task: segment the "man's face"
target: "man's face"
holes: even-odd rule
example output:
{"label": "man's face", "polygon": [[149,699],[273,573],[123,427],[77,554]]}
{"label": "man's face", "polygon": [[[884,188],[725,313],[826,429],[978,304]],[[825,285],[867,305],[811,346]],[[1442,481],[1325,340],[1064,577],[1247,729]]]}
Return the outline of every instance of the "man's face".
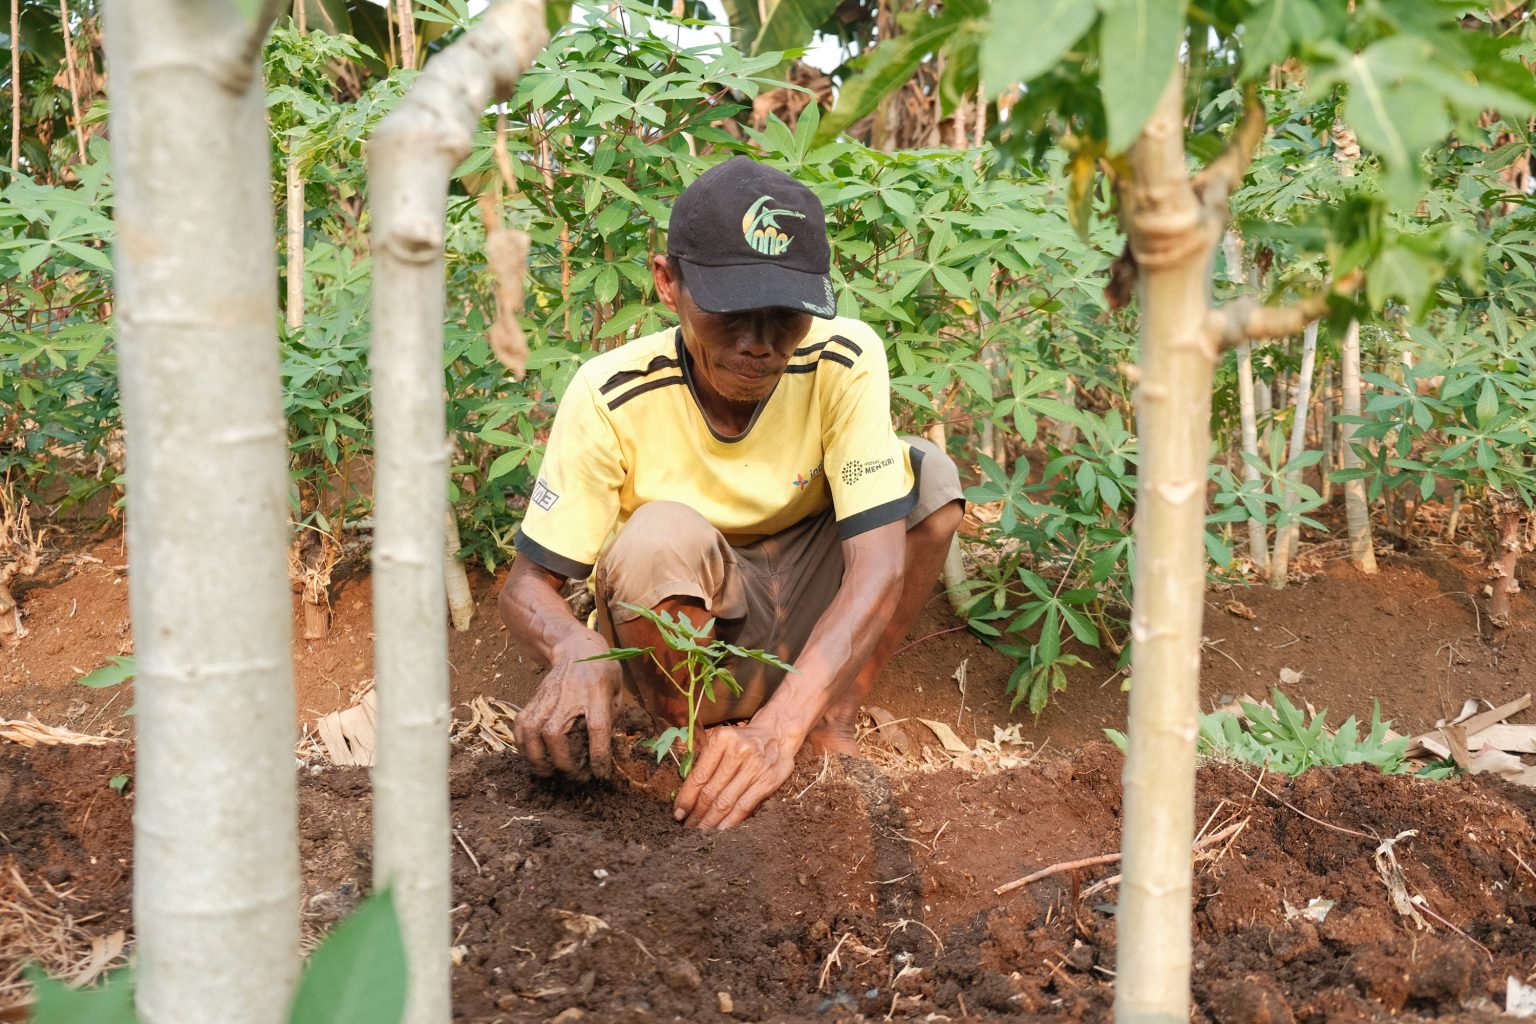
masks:
{"label": "man's face", "polygon": [[706,392],[732,402],[756,403],[768,397],[776,386],[796,348],[810,330],[812,315],[779,307],[728,313],[709,313],[695,306],[675,266],[662,255],[653,259],[653,273],[662,302],[679,315],[684,344],[693,361],[694,382]]}

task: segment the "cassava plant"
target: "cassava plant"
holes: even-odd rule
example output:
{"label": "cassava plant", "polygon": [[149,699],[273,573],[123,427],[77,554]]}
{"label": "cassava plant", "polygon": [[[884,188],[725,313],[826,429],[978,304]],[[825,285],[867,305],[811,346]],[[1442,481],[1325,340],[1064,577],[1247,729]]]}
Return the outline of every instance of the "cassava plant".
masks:
{"label": "cassava plant", "polygon": [[645,744],[656,753],[658,762],[673,752],[678,739],[683,742],[684,752],[678,760],[680,777],[685,778],[689,775],[697,753],[697,724],[699,709],[704,701],[715,702],[717,685],[723,685],[733,697],[743,692],[733,673],[721,664],[729,657],[748,659],[788,671],[795,671],[792,667],[768,652],[736,646],[715,636],[715,618],[696,626],[687,616],[621,602],[623,607],[643,617],[655,625],[665,645],[682,657],[670,672],[653,647],[617,648],[585,660],[627,660],[646,656],[687,701],[686,725],[670,727]]}

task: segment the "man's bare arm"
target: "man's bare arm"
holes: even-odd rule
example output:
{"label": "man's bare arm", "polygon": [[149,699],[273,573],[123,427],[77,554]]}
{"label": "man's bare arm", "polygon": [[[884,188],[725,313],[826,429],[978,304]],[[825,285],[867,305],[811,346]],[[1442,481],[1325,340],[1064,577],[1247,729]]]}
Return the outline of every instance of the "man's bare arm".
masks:
{"label": "man's bare arm", "polygon": [[[609,643],[578,620],[559,592],[564,580],[526,557],[516,558],[498,599],[500,613],[513,637],[523,649],[551,668],[515,721],[514,737],[536,773],[546,775],[556,772],[584,779],[588,773],[607,778],[611,764],[611,736],[613,715],[620,689],[620,670],[616,661],[585,662],[581,660],[608,651]],[[565,736],[573,721],[585,716],[590,764],[576,763]]]}
{"label": "man's bare arm", "polygon": [[869,658],[897,603],[904,577],[905,522],[898,521],[843,541],[844,577],[836,596],[818,621],[792,673],[788,674],[772,697],[745,726],[712,730],[696,765],[678,794],[675,815],[692,827],[725,829],[740,823],[790,776],[799,746],[826,713],[840,689],[847,684]]}

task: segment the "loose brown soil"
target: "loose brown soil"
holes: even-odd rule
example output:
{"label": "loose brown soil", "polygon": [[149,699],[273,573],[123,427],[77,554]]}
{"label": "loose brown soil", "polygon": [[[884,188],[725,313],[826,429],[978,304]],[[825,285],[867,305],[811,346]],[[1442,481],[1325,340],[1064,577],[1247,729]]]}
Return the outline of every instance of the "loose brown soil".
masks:
{"label": "loose brown soil", "polygon": [[[681,830],[669,815],[676,774],[654,766],[634,731],[620,741],[622,775],[610,783],[561,788],[531,779],[518,757],[464,746],[453,757],[456,970],[456,1019],[466,1022],[708,1020],[1106,1020],[1113,998],[1116,887],[1089,888],[1116,872],[1113,864],[1052,877],[1000,898],[992,888],[1047,865],[1118,849],[1121,759],[1099,730],[1124,725],[1124,698],[1109,655],[1094,655],[1066,694],[1020,732],[1042,752],[1025,766],[990,771],[930,770],[870,746],[868,758],[809,764],[742,829],[710,837]],[[1432,783],[1355,768],[1311,772],[1295,781],[1214,762],[1202,766],[1197,821],[1245,827],[1197,866],[1195,1020],[1231,1024],[1400,1020],[1489,1021],[1501,1013],[1507,976],[1525,980],[1536,965],[1536,793],[1479,777]],[[1301,563],[1311,578],[1284,591],[1215,588],[1208,593],[1202,691],[1206,704],[1276,686],[1282,667],[1302,673],[1286,693],[1333,712],[1368,715],[1374,699],[1404,732],[1428,726],[1472,696],[1496,702],[1527,692],[1536,676],[1536,606],[1518,597],[1513,628],[1495,632],[1480,611],[1482,570],[1472,554],[1444,546],[1386,558],[1381,576],[1363,580],[1322,547]],[[128,925],[132,797],[107,786],[132,760],[127,742],[104,748],[0,748],[0,868],[74,894],[66,906],[104,933]],[[86,730],[132,729],[119,714],[132,695],[75,687],[78,675],[129,649],[121,552],[112,540],[69,558],[56,556],[20,590],[31,636],[0,653],[0,714]],[[873,697],[920,738],[916,716],[947,721],[968,739],[1011,721],[1001,686],[1011,665],[962,632],[937,600]],[[314,937],[354,906],[369,880],[368,776],[361,770],[314,766],[300,773],[306,929]],[[299,721],[343,705],[371,675],[368,580],[360,573],[341,583],[331,638],[295,646]],[[455,701],[484,694],[520,704],[538,679],[495,623],[496,580],[477,578],[477,623],[450,641]],[[1410,894],[1421,896],[1426,929],[1396,911],[1373,859],[1379,844],[1412,829],[1394,845]],[[1324,921],[1294,915],[1315,898],[1334,901]],[[1226,610],[1237,600],[1253,619]]]}

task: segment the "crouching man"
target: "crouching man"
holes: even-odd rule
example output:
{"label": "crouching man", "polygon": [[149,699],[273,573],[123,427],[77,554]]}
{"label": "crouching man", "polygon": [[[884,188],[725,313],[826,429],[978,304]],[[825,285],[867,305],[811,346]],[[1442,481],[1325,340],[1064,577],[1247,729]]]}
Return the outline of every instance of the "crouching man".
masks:
{"label": "crouching man", "polygon": [[[621,606],[626,603],[686,616],[699,626],[714,617],[719,636],[741,647],[764,649],[795,666],[791,674],[745,659],[729,665],[743,688],[738,697],[719,689],[698,715],[707,730],[697,761],[676,798],[675,816],[693,828],[722,829],[737,825],[787,780],[798,751],[853,753],[858,710],[927,599],[964,508],[956,468],[945,454],[923,440],[897,438],[891,423],[886,355],[881,339],[861,321],[836,317],[823,208],[811,191],[782,173],[739,157],[710,169],[683,192],[674,205],[666,254],[651,257],[657,295],[680,324],[593,358],[577,373],[560,404],[499,609],[514,637],[551,668],[515,724],[516,739],[536,772],[582,778],[609,773],[613,716],[624,688],[664,724],[684,725],[687,702],[649,660],[587,661],[614,646],[653,647],[666,665],[670,655],[652,623]],[[577,620],[559,593],[565,579],[586,579],[595,568],[598,631]],[[574,757],[565,732],[584,717],[589,756]]]}

